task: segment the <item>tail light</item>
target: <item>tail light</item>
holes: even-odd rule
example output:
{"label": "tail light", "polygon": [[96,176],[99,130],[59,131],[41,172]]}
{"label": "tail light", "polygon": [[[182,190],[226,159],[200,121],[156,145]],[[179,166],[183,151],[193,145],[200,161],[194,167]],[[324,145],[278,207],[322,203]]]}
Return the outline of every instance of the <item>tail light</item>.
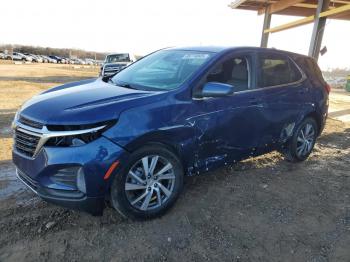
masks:
{"label": "tail light", "polygon": [[329,94],[331,90],[331,86],[327,83],[326,82],[325,88],[328,94]]}

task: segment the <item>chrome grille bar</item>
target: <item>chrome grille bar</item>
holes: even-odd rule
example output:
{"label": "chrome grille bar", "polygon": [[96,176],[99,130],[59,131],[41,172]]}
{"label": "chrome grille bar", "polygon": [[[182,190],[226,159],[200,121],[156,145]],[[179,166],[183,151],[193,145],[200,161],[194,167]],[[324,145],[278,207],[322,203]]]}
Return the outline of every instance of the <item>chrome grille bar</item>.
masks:
{"label": "chrome grille bar", "polygon": [[41,129],[34,128],[30,126],[25,125],[19,121],[15,120],[12,126],[14,130],[15,147],[17,151],[29,157],[34,158],[49,139],[53,137],[59,137],[79,135],[98,131],[106,127],[106,125],[96,127],[82,130],[62,131],[49,131],[44,124]]}

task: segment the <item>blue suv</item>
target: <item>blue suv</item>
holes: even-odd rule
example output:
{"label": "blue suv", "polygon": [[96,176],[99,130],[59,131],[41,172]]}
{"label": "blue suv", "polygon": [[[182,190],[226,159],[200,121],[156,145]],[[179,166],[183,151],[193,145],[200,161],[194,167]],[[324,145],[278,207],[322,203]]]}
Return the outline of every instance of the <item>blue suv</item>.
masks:
{"label": "blue suv", "polygon": [[327,116],[329,85],[325,82],[315,61],[309,57],[279,50],[244,47],[229,48],[219,47],[166,48],[152,53],[112,76],[71,83],[50,89],[26,102],[16,115],[13,123],[14,135],[13,160],[16,166],[18,178],[43,199],[67,207],[83,210],[95,215],[101,215],[105,204],[109,203],[124,216],[136,219],[146,219],[162,215],[174,204],[182,189],[184,176],[200,174],[248,158],[278,149],[290,161],[296,162],[305,160],[313,149],[316,139],[323,130]]}

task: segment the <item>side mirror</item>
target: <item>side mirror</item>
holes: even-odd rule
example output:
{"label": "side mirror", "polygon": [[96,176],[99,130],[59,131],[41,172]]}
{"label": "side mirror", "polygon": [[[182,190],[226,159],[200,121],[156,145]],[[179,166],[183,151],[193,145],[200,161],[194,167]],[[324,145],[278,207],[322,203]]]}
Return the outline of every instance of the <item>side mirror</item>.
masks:
{"label": "side mirror", "polygon": [[232,85],[227,84],[218,82],[209,82],[205,84],[202,91],[202,97],[222,97],[231,95],[234,93],[233,89],[234,89]]}

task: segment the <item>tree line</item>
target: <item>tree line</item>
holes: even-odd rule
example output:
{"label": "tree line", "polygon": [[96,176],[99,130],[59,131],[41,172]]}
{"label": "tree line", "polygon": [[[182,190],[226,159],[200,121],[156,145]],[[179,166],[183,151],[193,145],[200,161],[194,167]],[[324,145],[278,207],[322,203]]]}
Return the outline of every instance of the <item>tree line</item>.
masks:
{"label": "tree line", "polygon": [[104,60],[105,57],[107,53],[95,52],[91,51],[87,51],[79,49],[65,48],[61,48],[41,47],[37,46],[19,45],[0,45],[0,52],[5,52],[3,51],[8,50],[8,52],[15,52],[35,54],[46,55],[53,55],[63,57],[75,57],[83,59],[88,58],[99,60]]}

